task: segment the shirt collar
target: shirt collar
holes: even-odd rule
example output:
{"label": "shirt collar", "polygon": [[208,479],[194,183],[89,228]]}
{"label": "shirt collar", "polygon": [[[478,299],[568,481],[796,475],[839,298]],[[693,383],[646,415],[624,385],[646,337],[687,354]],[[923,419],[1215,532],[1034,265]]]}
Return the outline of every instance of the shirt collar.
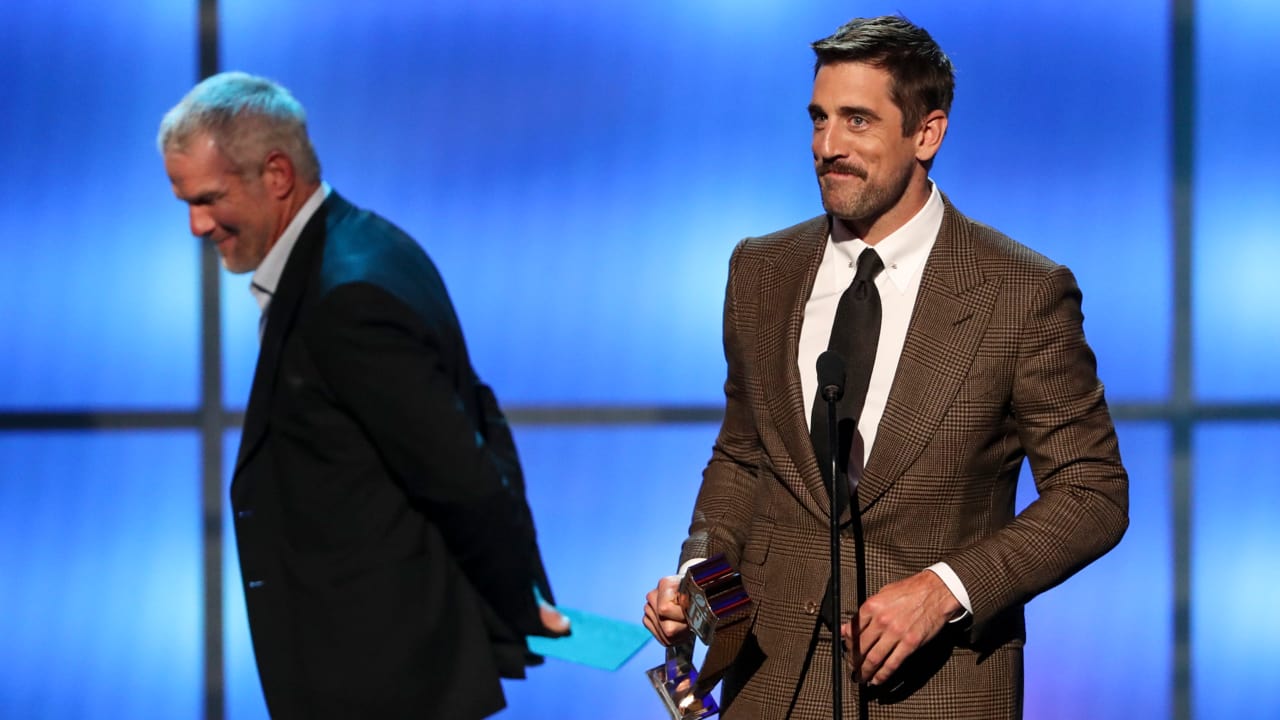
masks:
{"label": "shirt collar", "polygon": [[303,204],[272,247],[251,278],[250,291],[263,312],[277,289],[281,275],[294,246],[300,236],[302,230],[330,193],[332,188],[325,182],[321,184]]}
{"label": "shirt collar", "polygon": [[[884,265],[884,272],[899,293],[905,293],[916,274],[920,272],[932,248],[940,228],[945,207],[936,184],[931,182],[930,195],[923,207],[909,220],[874,246]],[[831,238],[837,250],[846,255],[854,262],[864,249],[870,246],[852,234],[843,223],[833,220],[831,224]]]}

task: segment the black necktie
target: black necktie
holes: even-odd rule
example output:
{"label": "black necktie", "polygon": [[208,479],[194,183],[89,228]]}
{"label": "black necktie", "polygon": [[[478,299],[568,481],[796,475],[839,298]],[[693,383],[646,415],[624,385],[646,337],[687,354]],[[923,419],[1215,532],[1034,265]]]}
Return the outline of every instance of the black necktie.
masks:
{"label": "black necktie", "polygon": [[[856,426],[864,405],[879,338],[881,321],[881,304],[874,280],[883,267],[883,262],[873,248],[867,248],[860,254],[854,279],[839,299],[828,347],[844,359],[846,368],[845,391],[837,406],[838,440],[838,472],[850,479],[850,465],[856,464],[852,472],[861,477],[862,443],[854,441],[857,436]],[[831,487],[831,463],[827,452],[828,440],[827,408],[819,387],[811,415],[811,437],[826,486]],[[833,513],[840,514],[849,503],[850,486],[846,481],[837,484],[838,497],[832,501]],[[820,624],[829,625],[832,601],[829,585],[823,599],[819,616]],[[855,535],[860,539],[860,527],[855,527]],[[863,572],[860,565],[859,581]]]}
{"label": "black necktie", "polygon": [[[839,300],[827,349],[838,353],[845,362],[846,373],[844,394],[838,404],[838,443],[837,456],[841,472],[848,473],[851,451],[855,450],[856,426],[864,405],[870,377],[874,363],[881,325],[881,303],[874,279],[885,266],[873,248],[867,248],[860,254],[854,279]],[[813,403],[811,418],[811,438],[826,485],[830,487],[830,459],[827,451],[828,439],[826,401],[821,398],[820,390]],[[839,497],[835,505],[836,511],[843,511],[848,497]],[[860,469],[862,458],[858,457],[856,461]]]}

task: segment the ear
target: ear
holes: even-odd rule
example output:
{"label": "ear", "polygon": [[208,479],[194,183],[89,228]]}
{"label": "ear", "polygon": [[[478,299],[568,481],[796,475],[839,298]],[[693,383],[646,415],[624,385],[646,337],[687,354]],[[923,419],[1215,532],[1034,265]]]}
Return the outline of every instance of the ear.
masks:
{"label": "ear", "polygon": [[916,158],[921,162],[928,162],[936,155],[944,139],[948,125],[948,116],[941,110],[935,109],[925,117],[916,135]]}
{"label": "ear", "polygon": [[279,150],[271,150],[263,162],[262,181],[269,195],[276,199],[282,199],[288,196],[293,190],[296,183],[296,174],[294,166],[290,158]]}

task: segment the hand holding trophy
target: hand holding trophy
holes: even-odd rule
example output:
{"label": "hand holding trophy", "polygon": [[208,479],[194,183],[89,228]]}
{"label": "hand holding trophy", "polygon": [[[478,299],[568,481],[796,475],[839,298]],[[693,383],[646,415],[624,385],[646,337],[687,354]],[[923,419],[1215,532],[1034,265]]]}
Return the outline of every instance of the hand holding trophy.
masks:
{"label": "hand holding trophy", "polygon": [[691,630],[709,648],[701,673],[692,666],[693,642],[675,644],[667,648],[667,662],[648,670],[646,674],[664,702],[673,720],[698,720],[718,715],[719,709],[710,692],[736,654],[745,636],[746,625],[740,622],[748,616],[750,600],[742,585],[741,577],[721,554],[691,566],[680,583],[678,599]]}

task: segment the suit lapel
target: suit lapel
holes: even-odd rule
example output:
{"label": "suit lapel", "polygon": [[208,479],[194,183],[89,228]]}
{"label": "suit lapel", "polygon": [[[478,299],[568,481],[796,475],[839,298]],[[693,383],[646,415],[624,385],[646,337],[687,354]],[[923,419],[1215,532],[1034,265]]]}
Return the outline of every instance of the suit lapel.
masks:
{"label": "suit lapel", "polygon": [[326,219],[339,203],[346,203],[334,191],[329,196],[304,227],[282,272],[279,284],[267,310],[267,321],[264,331],[247,410],[232,485],[232,496],[237,496],[236,480],[245,464],[259,448],[267,432],[271,401],[278,372],[279,359],[285,339],[292,328],[309,282],[322,255],[325,233]]}
{"label": "suit lapel", "polygon": [[[809,435],[801,380],[797,363],[800,336],[805,310],[826,246],[829,222],[825,217],[808,222],[779,248],[774,261],[764,267],[760,285],[760,326],[756,349],[762,378],[783,378],[782,384],[762,383],[765,405],[785,448],[785,453],[773,453],[776,472],[790,487],[792,494],[816,515],[827,516],[830,506]],[[786,471],[786,463],[795,464],[791,472]]]}
{"label": "suit lapel", "polygon": [[1000,286],[999,279],[984,279],[973,252],[968,221],[946,202],[942,225],[922,275],[920,289],[890,393],[858,493],[859,505],[863,511],[880,498],[920,455],[968,374],[985,330]]}

